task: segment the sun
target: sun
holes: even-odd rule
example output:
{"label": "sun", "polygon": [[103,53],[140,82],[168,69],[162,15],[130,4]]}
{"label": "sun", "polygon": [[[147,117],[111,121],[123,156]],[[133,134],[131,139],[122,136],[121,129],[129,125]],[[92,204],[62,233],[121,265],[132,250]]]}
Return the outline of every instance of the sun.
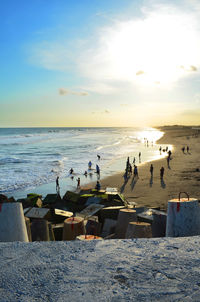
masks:
{"label": "sun", "polygon": [[112,27],[107,29],[101,41],[101,55],[106,63],[105,74],[110,78],[128,81],[133,81],[143,85],[168,85],[176,81],[180,78],[188,75],[197,70],[199,64],[200,66],[200,48],[198,36],[194,21],[188,14],[159,12],[149,14],[145,19],[132,20],[125,22],[121,22]]}

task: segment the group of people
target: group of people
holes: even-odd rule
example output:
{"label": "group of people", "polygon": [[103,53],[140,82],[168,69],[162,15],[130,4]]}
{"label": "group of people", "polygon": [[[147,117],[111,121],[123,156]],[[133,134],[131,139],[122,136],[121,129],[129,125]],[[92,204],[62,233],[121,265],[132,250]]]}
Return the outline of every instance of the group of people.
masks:
{"label": "group of people", "polygon": [[[138,177],[139,178],[138,172],[138,168],[137,165],[135,165],[136,160],[134,156],[133,161],[133,168],[130,162],[130,158],[128,157],[127,156],[126,166],[124,176],[124,180],[127,181],[128,177],[128,175],[133,173],[134,175],[134,177]],[[141,158],[141,152],[139,152],[139,162]]]}
{"label": "group of people", "polygon": [[188,154],[190,149],[189,146],[185,147],[184,145],[181,149],[183,153],[185,153],[185,149]]}
{"label": "group of people", "polygon": [[[124,179],[126,182],[128,179],[128,175],[133,173],[134,177],[135,179],[135,177],[139,178],[138,169],[137,165],[134,163],[136,163],[136,159],[137,158],[133,157],[133,163],[132,161],[133,167],[132,166],[130,162],[130,158],[128,156],[127,158],[125,170]],[[168,154],[167,158],[168,168],[169,166],[169,162],[171,159],[172,152],[170,150],[169,151],[167,146],[164,150],[160,145],[159,151],[162,152],[167,152]],[[60,192],[59,179],[59,175],[56,179],[56,190],[58,194]],[[160,176],[161,180],[163,179],[165,170],[163,166],[160,169]],[[100,175],[100,168],[98,164],[96,164],[96,172],[99,177]],[[95,189],[100,190],[101,188],[101,186],[99,181],[98,179],[95,188]],[[151,178],[153,177],[153,173],[154,169],[153,164],[151,164],[150,169]],[[188,154],[189,152],[189,146],[185,147],[182,147],[182,151],[184,154],[186,149]],[[92,163],[90,160],[88,163],[88,170],[92,170]],[[80,188],[80,177],[78,177],[77,180],[77,188]],[[73,176],[74,171],[72,167],[69,172],[72,178]],[[140,163],[141,161],[141,152],[139,152],[138,157]],[[86,170],[83,175],[86,177],[87,177],[88,173]],[[98,161],[101,158],[99,154],[97,154]]]}
{"label": "group of people", "polygon": [[[59,176],[57,176],[56,181],[56,190],[57,194],[61,194],[60,193]],[[96,172],[99,179],[100,176],[100,168],[98,164],[96,164]],[[70,176],[71,174],[71,178],[73,181],[74,177],[74,170],[72,167],[69,171]],[[79,177],[76,179],[77,183],[77,189],[80,188],[80,177]],[[96,189],[99,190],[100,190],[101,186],[99,181],[97,181],[96,185]],[[88,170],[92,170],[92,163],[90,160],[88,163]],[[83,175],[84,175],[86,178],[88,174],[91,175],[92,173],[93,172],[88,172],[86,169]],[[100,160],[101,158],[101,157],[98,153],[97,155],[97,159]]]}

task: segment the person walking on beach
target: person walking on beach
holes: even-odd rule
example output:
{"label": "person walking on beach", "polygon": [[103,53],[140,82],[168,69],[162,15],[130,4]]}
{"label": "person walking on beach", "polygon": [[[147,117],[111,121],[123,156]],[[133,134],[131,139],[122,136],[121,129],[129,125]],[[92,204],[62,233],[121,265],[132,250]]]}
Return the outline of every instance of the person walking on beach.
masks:
{"label": "person walking on beach", "polygon": [[99,161],[100,159],[100,155],[97,154],[97,157]]}
{"label": "person walking on beach", "polygon": [[134,165],[136,160],[134,156],[133,161],[133,163]]}
{"label": "person walking on beach", "polygon": [[168,152],[168,156],[170,160],[171,159],[171,155],[172,153],[170,149]]}
{"label": "person walking on beach", "polygon": [[77,182],[77,189],[80,188],[80,177],[78,177]]}
{"label": "person walking on beach", "polygon": [[70,174],[72,174],[74,171],[72,167],[70,170]]}
{"label": "person walking on beach", "polygon": [[153,164],[151,164],[150,169],[150,173],[152,178],[153,176],[153,171],[154,167],[153,169]]}
{"label": "person walking on beach", "polygon": [[187,146],[187,153],[189,153],[189,146]]}
{"label": "person walking on beach", "polygon": [[139,152],[139,160],[141,160],[141,152]]}
{"label": "person walking on beach", "polygon": [[138,176],[137,177],[139,178],[138,174],[138,170],[136,165],[134,165],[134,177]]}
{"label": "person walking on beach", "polygon": [[164,173],[164,167],[161,167],[160,172],[160,178],[163,179]]}
{"label": "person walking on beach", "polygon": [[161,154],[162,149],[161,145],[159,149],[160,153]]}
{"label": "person walking on beach", "polygon": [[185,147],[181,147],[183,148],[181,149],[184,154],[185,152]]}
{"label": "person walking on beach", "polygon": [[60,190],[59,181],[59,176],[57,176],[56,181],[56,190],[57,194],[60,194]]}

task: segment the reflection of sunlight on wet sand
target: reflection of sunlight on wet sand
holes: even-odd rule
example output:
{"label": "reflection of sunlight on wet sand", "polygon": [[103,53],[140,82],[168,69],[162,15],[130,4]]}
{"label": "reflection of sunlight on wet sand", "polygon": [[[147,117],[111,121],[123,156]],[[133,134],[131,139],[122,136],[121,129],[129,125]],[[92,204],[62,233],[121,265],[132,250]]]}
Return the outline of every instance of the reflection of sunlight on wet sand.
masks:
{"label": "reflection of sunlight on wet sand", "polygon": [[151,128],[151,129],[144,131],[138,133],[138,139],[143,142],[146,140],[150,143],[154,143],[161,138],[164,134],[165,133],[158,130]]}

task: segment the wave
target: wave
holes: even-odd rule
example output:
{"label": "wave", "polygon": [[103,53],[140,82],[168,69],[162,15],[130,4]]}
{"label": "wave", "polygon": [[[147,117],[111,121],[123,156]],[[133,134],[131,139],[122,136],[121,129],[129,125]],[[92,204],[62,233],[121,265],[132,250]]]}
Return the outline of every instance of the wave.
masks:
{"label": "wave", "polygon": [[124,139],[120,140],[116,142],[112,143],[114,144],[102,145],[96,148],[97,151],[101,150],[105,148],[109,148],[120,144],[122,143]]}
{"label": "wave", "polygon": [[12,163],[24,163],[29,162],[28,160],[16,158],[17,157],[4,157],[6,158],[1,158],[0,161],[0,165],[2,165]]}

